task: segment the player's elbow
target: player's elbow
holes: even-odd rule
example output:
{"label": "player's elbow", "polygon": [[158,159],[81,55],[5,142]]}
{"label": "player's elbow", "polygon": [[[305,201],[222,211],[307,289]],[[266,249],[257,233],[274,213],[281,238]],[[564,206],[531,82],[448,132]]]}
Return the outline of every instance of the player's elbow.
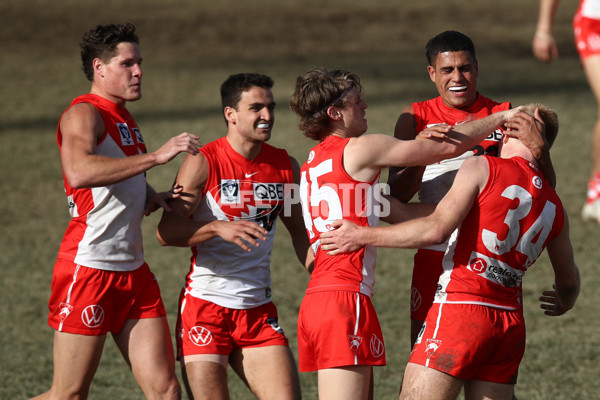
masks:
{"label": "player's elbow", "polygon": [[160,227],[156,230],[156,237],[158,241],[161,246],[168,246],[169,244],[162,233]]}
{"label": "player's elbow", "polygon": [[163,219],[160,221],[156,231],[156,237],[158,241],[161,246],[181,246],[176,239],[172,233],[172,230],[168,228],[168,223],[166,223],[163,216]]}
{"label": "player's elbow", "polygon": [[74,189],[80,189],[87,188],[91,187],[90,182],[89,182],[85,173],[72,171],[71,172],[65,171],[65,178],[70,187]]}
{"label": "player's elbow", "polygon": [[451,235],[452,231],[446,228],[440,224],[434,224],[426,233],[424,236],[424,239],[427,243],[427,245],[434,245],[444,243]]}
{"label": "player's elbow", "polygon": [[561,302],[561,303],[566,310],[573,308],[579,295],[580,291],[580,277],[578,269],[575,266],[575,272],[570,280],[562,279],[559,283],[558,280],[555,284],[556,290]]}

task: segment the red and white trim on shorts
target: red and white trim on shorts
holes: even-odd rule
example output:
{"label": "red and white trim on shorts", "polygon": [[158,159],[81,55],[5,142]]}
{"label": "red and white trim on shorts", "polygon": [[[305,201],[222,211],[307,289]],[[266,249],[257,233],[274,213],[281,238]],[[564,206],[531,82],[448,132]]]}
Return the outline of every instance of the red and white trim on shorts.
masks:
{"label": "red and white trim on shorts", "polygon": [[[66,304],[70,304],[71,297],[73,288],[75,284],[77,281],[77,276],[79,271],[82,265],[76,264],[76,267],[73,274],[73,279],[70,285],[67,293],[67,297],[65,302]],[[64,319],[61,319],[61,320],[58,327],[58,331],[62,331],[63,327]]]}

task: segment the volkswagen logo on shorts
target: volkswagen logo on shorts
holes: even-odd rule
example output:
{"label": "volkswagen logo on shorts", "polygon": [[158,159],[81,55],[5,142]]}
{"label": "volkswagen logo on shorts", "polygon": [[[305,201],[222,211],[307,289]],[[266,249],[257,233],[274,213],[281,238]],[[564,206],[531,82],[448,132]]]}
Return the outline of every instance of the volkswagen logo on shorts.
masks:
{"label": "volkswagen logo on shorts", "polygon": [[195,326],[189,330],[189,337],[193,344],[197,346],[205,346],[209,344],[212,340],[212,333],[207,329],[201,326]]}
{"label": "volkswagen logo on shorts", "polygon": [[83,311],[81,315],[83,323],[87,326],[91,328],[95,328],[101,325],[104,321],[105,316],[104,311],[102,307],[98,305],[88,305]]}

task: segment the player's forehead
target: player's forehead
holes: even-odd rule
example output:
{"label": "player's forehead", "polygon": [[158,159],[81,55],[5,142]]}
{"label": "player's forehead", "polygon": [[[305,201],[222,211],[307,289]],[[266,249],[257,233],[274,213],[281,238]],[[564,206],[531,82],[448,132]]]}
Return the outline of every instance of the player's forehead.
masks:
{"label": "player's forehead", "polygon": [[446,67],[450,67],[471,65],[475,65],[475,60],[473,56],[470,52],[465,50],[459,51],[447,51],[438,53],[435,58],[433,62],[435,68],[438,69]]}
{"label": "player's forehead", "polygon": [[130,60],[141,61],[142,59],[141,53],[139,47],[136,43],[132,42],[120,42],[116,47],[112,55],[111,60],[118,61]]}
{"label": "player's forehead", "polygon": [[261,104],[266,106],[275,104],[274,103],[272,91],[268,88],[264,88],[256,86],[252,86],[247,90],[242,91],[238,105],[242,105],[246,106],[251,105]]}

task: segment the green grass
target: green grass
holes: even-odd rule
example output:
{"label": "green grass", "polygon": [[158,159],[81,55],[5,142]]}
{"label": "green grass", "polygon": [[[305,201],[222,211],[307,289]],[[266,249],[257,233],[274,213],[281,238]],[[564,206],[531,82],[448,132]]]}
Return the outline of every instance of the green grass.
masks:
{"label": "green grass", "polygon": [[[272,144],[285,148],[302,163],[312,143],[297,131],[297,120],[286,105],[296,77],[312,67],[346,68],[359,73],[365,86],[370,132],[391,133],[399,111],[409,103],[435,96],[435,90],[425,72],[424,46],[427,39],[445,29],[458,29],[474,38],[480,67],[479,90],[489,97],[514,103],[543,102],[558,111],[562,129],[552,152],[559,192],[571,217],[572,239],[584,283],[577,307],[560,319],[543,316],[536,297],[552,284],[552,271],[546,255],[530,270],[524,284],[528,344],[516,391],[521,399],[598,399],[599,323],[597,307],[600,271],[597,248],[600,226],[579,220],[590,163],[590,134],[597,108],[583,75],[573,46],[570,21],[576,2],[561,4],[556,26],[562,58],[548,66],[535,61],[529,50],[537,13],[537,2],[478,0],[403,2],[380,0],[374,2],[344,1],[259,0],[252,2],[228,0],[210,2],[153,0],[143,1],[89,1],[6,0],[0,4],[0,78],[0,175],[3,211],[0,215],[0,399],[24,399],[49,389],[52,377],[52,331],[46,323],[52,268],[68,216],[55,137],[57,119],[72,98],[90,89],[79,68],[78,43],[83,32],[99,23],[132,21],[138,28],[144,60],[144,98],[129,107],[139,123],[150,151],[183,130],[199,134],[206,143],[225,133],[219,106],[218,86],[231,72],[258,71],[275,78],[276,122]],[[388,366],[375,369],[375,399],[396,398],[409,350],[408,315],[412,250],[379,250],[375,300],[387,346]],[[286,231],[281,225],[273,255],[273,295],[295,354],[296,350],[296,316],[309,277],[290,255],[293,249]],[[178,293],[188,266],[188,249],[161,248],[153,236],[159,215],[152,215],[144,221],[146,257],[160,282],[172,327]],[[93,399],[142,399],[142,395],[115,346],[109,340],[89,397]],[[171,163],[148,172],[149,182],[158,189],[167,189],[181,162],[181,155]],[[300,374],[304,398],[316,399],[316,375]],[[232,372],[230,384],[233,399],[253,398]]]}

